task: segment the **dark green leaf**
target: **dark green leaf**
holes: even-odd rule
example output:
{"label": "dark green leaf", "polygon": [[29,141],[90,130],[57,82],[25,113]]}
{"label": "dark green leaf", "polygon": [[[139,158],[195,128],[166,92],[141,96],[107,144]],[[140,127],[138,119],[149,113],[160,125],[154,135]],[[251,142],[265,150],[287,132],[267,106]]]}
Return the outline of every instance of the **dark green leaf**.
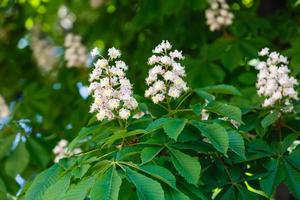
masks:
{"label": "dark green leaf", "polygon": [[164,200],[164,192],[161,186],[158,182],[139,173],[127,167],[125,167],[127,177],[136,187],[139,200]]}
{"label": "dark green leaf", "polygon": [[174,166],[180,175],[185,178],[185,180],[189,183],[194,184],[192,185],[197,185],[198,181],[200,177],[201,167],[200,163],[196,157],[192,157],[182,152],[169,147],[169,150],[171,155],[171,159]]}
{"label": "dark green leaf", "polygon": [[156,146],[152,146],[154,147],[145,147],[141,152],[141,159],[143,164],[149,162],[155,158],[153,157],[156,157],[164,147]]}
{"label": "dark green leaf", "polygon": [[229,138],[228,134],[224,128],[220,125],[215,123],[214,124],[204,125],[201,123],[197,121],[193,120],[192,123],[195,127],[199,129],[202,134],[209,139],[209,140],[216,149],[225,155],[227,155],[227,151],[229,146]]}
{"label": "dark green leaf", "polygon": [[176,141],[177,139],[177,138],[184,128],[187,122],[187,120],[185,119],[179,119],[177,118],[173,119],[174,118],[170,119],[165,123],[164,123],[163,127],[165,132],[168,136]]}

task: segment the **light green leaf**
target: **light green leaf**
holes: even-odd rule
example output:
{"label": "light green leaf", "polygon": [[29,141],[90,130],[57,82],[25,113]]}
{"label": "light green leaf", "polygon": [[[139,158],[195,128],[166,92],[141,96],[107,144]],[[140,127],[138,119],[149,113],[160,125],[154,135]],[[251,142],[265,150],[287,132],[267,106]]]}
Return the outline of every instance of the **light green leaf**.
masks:
{"label": "light green leaf", "polygon": [[158,182],[139,173],[127,167],[124,167],[126,171],[126,174],[128,178],[136,187],[139,200],[164,200],[164,192],[161,186]]}
{"label": "light green leaf", "polygon": [[120,185],[121,187],[122,180],[118,174],[118,173],[115,167],[112,167],[106,171],[105,174],[100,175],[100,176],[96,181],[95,185],[94,186],[91,190],[91,200],[117,200],[119,195]]}
{"label": "light green leaf", "polygon": [[25,199],[26,200],[41,200],[44,193],[49,187],[59,180],[60,176],[61,169],[58,164],[53,165],[53,166],[39,174],[34,180],[26,194]]}
{"label": "light green leaf", "polygon": [[82,180],[75,185],[71,185],[67,191],[62,195],[61,199],[66,200],[84,200],[88,193],[90,189],[91,188],[92,188],[95,182],[95,178],[93,177],[89,177],[89,178]]}
{"label": "light green leaf", "polygon": [[216,97],[212,95],[201,88],[196,89],[194,90],[197,95],[210,102],[211,100],[212,102],[215,98]]}
{"label": "light green leaf", "polygon": [[15,178],[16,175],[23,172],[27,166],[29,162],[29,154],[24,143],[22,142],[21,141],[13,152],[8,158],[5,163],[5,170],[8,175],[13,178]]}
{"label": "light green leaf", "polygon": [[98,125],[94,125],[89,127],[83,127],[79,132],[77,136],[78,137],[75,137],[69,145],[68,148],[71,150],[75,148],[81,140],[87,138],[87,136],[92,134],[102,129],[102,127],[101,126],[97,124]]}
{"label": "light green leaf", "polygon": [[242,121],[242,117],[241,110],[237,107],[232,105],[228,105],[228,104],[215,101],[211,101],[205,108],[205,109],[211,112],[215,113],[224,117],[228,117],[228,118],[236,121],[240,123],[244,123]]}
{"label": "light green leaf", "polygon": [[194,184],[192,185],[197,185],[198,181],[200,177],[201,167],[200,163],[196,157],[192,157],[186,154],[172,148],[168,147],[169,150],[171,155],[171,159],[174,166],[180,175],[189,183]]}
{"label": "light green leaf", "polygon": [[270,113],[266,116],[265,116],[261,122],[262,127],[265,128],[266,128],[274,123],[279,119],[280,115],[280,113],[276,111],[274,111]]}
{"label": "light green leaf", "polygon": [[45,192],[42,198],[42,200],[56,200],[61,199],[61,197],[67,190],[70,184],[70,182],[71,174],[69,173],[61,178],[55,183],[48,188]]}
{"label": "light green leaf", "polygon": [[240,91],[235,87],[230,85],[222,84],[217,85],[209,86],[202,88],[206,91],[210,93],[225,94],[240,96],[242,95]]}
{"label": "light green leaf", "polygon": [[143,164],[147,163],[148,162],[149,162],[155,158],[153,157],[156,157],[164,147],[158,146],[154,146],[152,147],[145,147],[141,152],[141,159]]}
{"label": "light green leaf", "polygon": [[170,119],[165,123],[164,123],[163,127],[165,132],[168,136],[176,141],[177,139],[177,138],[184,128],[187,122],[187,120],[185,119],[181,119],[177,118],[173,119],[174,118]]}
{"label": "light green leaf", "polygon": [[78,166],[74,169],[72,170],[72,174],[74,178],[78,178],[81,179],[89,169],[91,166],[90,164],[84,164],[80,166]]}
{"label": "light green leaf", "polygon": [[242,158],[245,159],[245,146],[244,141],[241,135],[236,131],[228,131],[229,143],[229,148],[238,155]]}
{"label": "light green leaf", "polygon": [[203,125],[202,123],[195,120],[193,120],[192,123],[195,127],[199,129],[202,134],[209,139],[209,140],[216,149],[225,155],[227,155],[227,151],[229,146],[229,137],[225,129],[220,125],[215,123],[206,125]]}

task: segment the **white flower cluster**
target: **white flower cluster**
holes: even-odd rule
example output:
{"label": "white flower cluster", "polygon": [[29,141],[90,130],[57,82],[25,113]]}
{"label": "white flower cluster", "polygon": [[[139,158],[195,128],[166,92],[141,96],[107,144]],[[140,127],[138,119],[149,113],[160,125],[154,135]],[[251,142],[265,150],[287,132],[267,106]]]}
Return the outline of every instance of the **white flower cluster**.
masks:
{"label": "white flower cluster", "polygon": [[[90,81],[89,91],[93,95],[94,101],[90,108],[90,112],[97,112],[97,118],[100,122],[105,119],[112,120],[116,118],[127,120],[131,115],[133,110],[135,110],[138,106],[137,100],[133,97],[132,86],[130,82],[126,77],[125,71],[126,73],[128,67],[124,61],[118,59],[121,55],[120,51],[113,47],[108,50],[108,59],[101,57],[94,62],[95,67],[90,75],[89,81]],[[99,58],[99,51],[96,47],[91,53],[93,57],[98,56]]]}
{"label": "white flower cluster", "polygon": [[59,8],[57,15],[58,15],[59,21],[60,26],[64,29],[68,30],[73,28],[73,25],[76,19],[76,15],[75,17],[74,13],[70,12],[66,6],[65,5],[61,5]]}
{"label": "white flower cluster", "polygon": [[265,99],[262,105],[264,107],[269,107],[274,105],[275,103],[280,102],[284,103],[285,107],[281,111],[287,112],[291,112],[293,109],[292,100],[298,100],[298,94],[294,87],[298,85],[298,81],[293,77],[289,76],[288,59],[282,55],[277,52],[270,52],[268,48],[264,48],[259,52],[259,56],[263,57],[267,57],[265,61],[259,61],[255,67],[259,72],[257,76],[257,81],[256,86],[258,90],[258,95],[265,97]]}
{"label": "white flower cluster", "polygon": [[210,8],[209,8],[205,11],[205,15],[207,20],[207,24],[209,25],[210,31],[214,31],[219,30],[224,27],[230,26],[232,24],[234,16],[232,12],[230,12],[228,4],[227,5],[226,0],[209,0]]}
{"label": "white flower cluster", "polygon": [[73,155],[81,153],[83,151],[79,148],[75,148],[73,151],[69,151],[67,147],[68,145],[68,141],[64,139],[63,139],[59,141],[53,150],[53,152],[55,155],[56,156],[54,160],[55,163],[59,162],[59,160],[63,158],[72,156]]}
{"label": "white flower cluster", "polygon": [[54,162],[57,163],[60,159],[72,156],[76,154],[78,154],[82,152],[83,151],[79,148],[75,148],[73,151],[69,151],[68,148],[68,141],[64,139],[63,139],[59,141],[55,147],[54,146],[53,152],[55,155]]}
{"label": "white flower cluster", "polygon": [[10,112],[8,107],[6,103],[5,102],[4,98],[0,95],[0,119],[4,118],[9,116]]}
{"label": "white flower cluster", "polygon": [[59,60],[55,52],[55,46],[51,44],[46,39],[42,39],[38,38],[38,36],[33,35],[31,47],[33,51],[33,56],[38,66],[42,73],[47,73],[49,72],[55,67]]}
{"label": "white flower cluster", "polygon": [[178,98],[183,92],[188,90],[187,83],[182,79],[186,75],[185,71],[185,67],[181,65],[178,61],[184,59],[182,52],[177,50],[171,51],[172,45],[167,41],[163,41],[151,52],[155,53],[148,59],[148,64],[153,67],[149,71],[148,76],[146,79],[146,83],[149,87],[145,92],[145,97],[150,97],[155,104],[162,102],[167,98],[170,97],[174,99]]}
{"label": "white flower cluster", "polygon": [[86,47],[81,43],[81,36],[72,34],[73,33],[70,33],[66,35],[64,43],[65,49],[66,47],[65,54],[65,59],[67,62],[67,67],[71,68],[72,67],[83,67],[87,65],[87,59],[88,59]]}

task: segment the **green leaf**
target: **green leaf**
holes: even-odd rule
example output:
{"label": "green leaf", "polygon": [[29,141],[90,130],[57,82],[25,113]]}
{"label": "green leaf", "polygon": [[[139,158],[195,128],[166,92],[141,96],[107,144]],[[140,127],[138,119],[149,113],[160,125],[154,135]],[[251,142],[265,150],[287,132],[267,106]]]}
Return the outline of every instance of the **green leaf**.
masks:
{"label": "green leaf", "polygon": [[236,121],[240,123],[244,123],[242,121],[242,116],[241,111],[238,107],[215,101],[211,101],[205,108],[205,109],[211,112],[215,113],[224,117],[228,117],[228,118]]}
{"label": "green leaf", "polygon": [[215,97],[201,88],[196,89],[194,90],[197,95],[210,102],[211,100],[212,102],[215,98]]}
{"label": "green leaf", "polygon": [[287,157],[284,158],[288,159],[289,162],[293,164],[293,166],[297,168],[299,171],[300,169],[300,146],[298,145],[296,149],[292,151],[292,153]]}
{"label": "green leaf", "polygon": [[164,192],[161,186],[158,182],[139,173],[133,170],[132,170],[128,167],[124,167],[126,174],[128,178],[135,186],[136,187],[139,200],[164,200]]}
{"label": "green leaf", "polygon": [[4,134],[0,139],[0,159],[4,157],[11,149],[12,144],[15,138],[15,136],[16,135],[12,134],[10,135],[9,135],[5,137],[4,138]]}
{"label": "green leaf", "polygon": [[139,168],[144,172],[148,174],[154,178],[158,179],[158,180],[162,181],[167,184],[171,187],[175,189],[177,189],[176,186],[176,181],[175,177],[170,171],[163,167],[157,165],[153,165],[147,164],[149,165],[144,165]]}
{"label": "green leaf", "polygon": [[67,190],[70,184],[70,181],[71,175],[69,172],[68,174],[62,177],[54,184],[49,187],[45,192],[42,198],[42,200],[56,200],[61,199],[61,197]]}
{"label": "green leaf", "polygon": [[220,199],[225,200],[236,200],[235,192],[235,188],[232,186],[230,186],[222,196]]}
{"label": "green leaf", "polygon": [[183,193],[177,190],[175,190],[171,188],[166,188],[165,191],[165,200],[190,200],[190,198],[188,197]]}
{"label": "green leaf", "polygon": [[26,200],[41,200],[44,193],[49,187],[59,180],[60,176],[61,169],[58,164],[53,165],[53,166],[39,174],[34,180],[26,194],[25,199]]}
{"label": "green leaf", "polygon": [[238,155],[242,158],[245,159],[245,146],[244,141],[242,137],[238,132],[233,130],[234,131],[228,131],[229,143],[229,148]]}
{"label": "green leaf", "polygon": [[225,94],[240,96],[242,95],[240,91],[236,88],[233,86],[224,84],[221,84],[217,85],[209,86],[202,88],[206,91],[210,93]]}
{"label": "green leaf", "polygon": [[13,152],[8,158],[5,163],[5,170],[8,175],[13,178],[15,178],[17,174],[22,173],[25,169],[27,166],[29,162],[29,154],[24,143],[22,142],[21,141]]}
{"label": "green leaf", "polygon": [[83,180],[82,180],[75,185],[71,185],[67,191],[62,195],[61,199],[66,200],[84,200],[88,193],[90,189],[91,188],[92,188],[95,182],[95,178],[94,177],[90,177]]}
{"label": "green leaf", "polygon": [[132,131],[127,132],[122,130],[123,131],[114,132],[114,134],[108,138],[106,140],[105,144],[109,146],[110,145],[111,145],[115,142],[121,139],[122,139],[133,136],[141,134],[144,134],[148,132],[142,129],[137,129]]}
{"label": "green leaf", "polygon": [[74,169],[72,171],[72,175],[75,177],[73,178],[78,178],[80,179],[84,176],[91,166],[90,164],[84,164],[80,166],[78,166]]}
{"label": "green leaf", "polygon": [[165,123],[164,123],[163,127],[165,132],[168,136],[176,141],[177,139],[177,138],[184,128],[187,122],[187,120],[185,119],[181,119],[177,118],[173,119],[174,118],[170,119]]}
{"label": "green leaf", "polygon": [[262,127],[265,128],[266,128],[274,123],[279,119],[280,115],[281,114],[277,111],[274,111],[270,113],[266,116],[265,116],[261,122]]}
{"label": "green leaf", "polygon": [[202,134],[209,139],[209,140],[212,144],[217,150],[225,155],[227,155],[227,151],[229,146],[229,138],[228,134],[224,128],[220,125],[215,123],[206,125],[203,125],[202,123],[195,120],[193,120],[192,123],[195,127],[199,129]]}
{"label": "green leaf", "polygon": [[299,136],[297,135],[299,134],[290,134],[286,136],[282,142],[282,148],[283,152],[281,153],[285,153],[287,150]]}
{"label": "green leaf", "polygon": [[77,137],[75,137],[69,145],[68,148],[71,150],[75,148],[81,140],[87,138],[87,136],[92,134],[96,132],[100,132],[98,131],[104,128],[102,127],[98,124],[93,126],[87,127],[83,127],[79,132]]}
{"label": "green leaf", "polygon": [[242,187],[237,191],[239,192],[238,195],[238,199],[241,200],[255,200],[259,199],[257,194],[254,193],[243,187]]}
{"label": "green leaf", "polygon": [[203,108],[203,106],[199,103],[197,103],[193,105],[192,104],[191,108],[194,113],[199,116],[200,115]]}
{"label": "green leaf", "polygon": [[194,184],[192,185],[197,185],[198,181],[200,177],[201,167],[200,163],[196,157],[192,157],[186,154],[172,148],[168,147],[169,150],[171,155],[171,159],[174,166],[180,175],[189,183]]}
{"label": "green leaf", "polygon": [[235,43],[231,43],[233,44],[229,44],[225,51],[222,55],[221,57],[221,61],[222,63],[225,67],[226,68],[231,71],[238,67],[241,63],[242,59],[242,55],[237,44]]}
{"label": "green leaf", "polygon": [[277,187],[283,180],[285,175],[284,176],[283,170],[280,166],[280,160],[270,160],[268,164],[269,174],[265,177],[262,178],[260,182],[260,185],[263,191],[270,197],[272,196],[272,195],[275,191]]}
{"label": "green leaf", "polygon": [[156,157],[164,147],[156,146],[152,146],[154,147],[145,147],[141,152],[141,159],[143,164],[147,163],[148,162],[149,162],[155,158],[153,157]]}
{"label": "green leaf", "polygon": [[105,174],[99,175],[101,176],[97,179],[95,184],[91,190],[91,200],[117,200],[119,195],[120,185],[121,187],[122,180],[118,174],[118,173],[115,167],[112,167],[106,171]]}
{"label": "green leaf", "polygon": [[146,129],[148,132],[154,131],[163,127],[164,124],[168,121],[169,121],[170,118],[160,118],[150,123]]}
{"label": "green leaf", "polygon": [[0,176],[0,199],[5,199],[3,200],[7,199],[7,190],[4,182],[1,178]]}
{"label": "green leaf", "polygon": [[285,183],[289,189],[296,198],[296,199],[300,199],[300,171],[295,168],[287,162],[285,160],[284,162],[285,172],[286,176]]}

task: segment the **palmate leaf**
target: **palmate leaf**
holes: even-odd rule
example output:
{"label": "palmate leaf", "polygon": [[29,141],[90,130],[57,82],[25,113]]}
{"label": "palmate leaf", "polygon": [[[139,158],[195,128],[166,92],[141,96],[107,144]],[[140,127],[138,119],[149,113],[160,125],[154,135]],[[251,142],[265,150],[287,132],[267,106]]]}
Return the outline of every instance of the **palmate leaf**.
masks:
{"label": "palmate leaf", "polygon": [[229,143],[229,148],[238,155],[242,158],[245,159],[245,146],[244,141],[242,137],[238,132],[233,130],[234,131],[228,131]]}
{"label": "palmate leaf", "polygon": [[154,146],[152,147],[145,147],[141,152],[141,159],[143,164],[147,163],[148,162],[149,162],[155,158],[153,157],[156,157],[164,147],[158,146]]}
{"label": "palmate leaf", "polygon": [[176,141],[177,141],[177,138],[184,128],[187,122],[187,120],[186,119],[172,118],[173,119],[169,119],[166,123],[164,123],[163,127],[165,132],[168,136]]}
{"label": "palmate leaf", "polygon": [[202,123],[195,120],[193,120],[192,123],[205,137],[207,137],[212,144],[217,150],[225,155],[227,155],[227,151],[229,146],[229,137],[225,129],[220,125],[215,123],[206,125]]}
{"label": "palmate leaf", "polygon": [[126,174],[126,175],[131,182],[135,185],[137,192],[137,193],[139,200],[164,200],[164,192],[161,186],[158,182],[139,173],[133,170],[132,170],[128,167],[124,167]]}
{"label": "palmate leaf", "polygon": [[56,164],[54,165],[37,176],[34,180],[30,187],[25,196],[25,200],[41,200],[44,193],[49,187],[59,180],[61,171],[62,171],[58,164]]}
{"label": "palmate leaf", "polygon": [[90,177],[85,179],[84,179],[79,182],[75,185],[71,185],[67,191],[61,196],[61,199],[66,200],[84,200],[88,193],[90,189],[91,188],[92,188],[95,182],[95,178],[94,177]]}
{"label": "palmate leaf", "polygon": [[171,155],[171,159],[173,164],[175,168],[182,177],[189,183],[195,185],[197,185],[198,181],[200,177],[201,167],[200,163],[196,157],[192,157],[182,152],[177,150],[170,147],[168,147],[169,150]]}
{"label": "palmate leaf", "polygon": [[100,177],[96,179],[96,183],[95,184],[91,190],[90,197],[91,195],[91,200],[117,200],[119,195],[120,185],[121,187],[122,180],[118,174],[117,170],[116,170],[115,166],[113,166],[104,173],[105,174],[100,175]]}
{"label": "palmate leaf", "polygon": [[228,118],[236,121],[240,123],[244,123],[242,121],[242,117],[241,110],[237,107],[232,105],[228,105],[228,104],[215,101],[213,101],[209,103],[208,104],[205,108],[207,110],[211,112],[215,113],[224,117],[228,117]]}

